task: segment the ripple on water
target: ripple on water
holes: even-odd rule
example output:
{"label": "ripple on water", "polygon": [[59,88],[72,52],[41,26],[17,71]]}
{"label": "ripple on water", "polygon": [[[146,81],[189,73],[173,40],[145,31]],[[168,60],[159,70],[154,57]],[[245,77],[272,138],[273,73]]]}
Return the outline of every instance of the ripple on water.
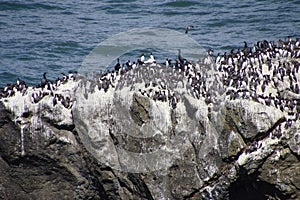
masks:
{"label": "ripple on water", "polygon": [[17,77],[16,73],[12,72],[8,72],[4,71],[6,72],[0,72],[0,78],[2,85],[1,83],[0,87],[4,87],[7,83],[11,83],[13,81],[11,80],[16,80],[17,78]]}
{"label": "ripple on water", "polygon": [[199,2],[195,1],[176,1],[172,2],[168,2],[161,5],[162,6],[170,7],[175,8],[179,8],[188,7],[195,6],[199,4]]}
{"label": "ripple on water", "polygon": [[30,3],[12,2],[0,2],[0,11],[11,10],[32,10],[37,9],[37,10],[41,9],[48,10],[58,10],[63,8],[57,6],[49,5],[42,3]]}

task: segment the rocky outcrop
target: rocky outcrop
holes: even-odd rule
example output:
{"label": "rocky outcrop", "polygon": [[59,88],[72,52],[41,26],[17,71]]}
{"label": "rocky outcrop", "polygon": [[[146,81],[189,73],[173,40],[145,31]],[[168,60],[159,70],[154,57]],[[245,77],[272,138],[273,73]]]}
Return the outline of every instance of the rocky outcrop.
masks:
{"label": "rocky outcrop", "polygon": [[[246,98],[242,95],[232,98],[229,88],[223,87],[217,77],[223,75],[212,68],[197,72],[206,79],[207,94],[204,98],[191,89],[192,85],[188,77],[173,69],[158,65],[135,68],[121,76],[109,77],[112,82],[108,83],[99,78],[89,80],[83,77],[67,81],[45,95],[42,95],[38,102],[32,100],[32,94],[48,91],[44,88],[28,88],[25,93],[17,92],[13,95],[1,98],[0,112],[0,199],[300,199],[300,194],[300,125],[299,120],[289,120],[291,116],[288,105],[283,109],[259,98]],[[60,99],[69,99],[71,103],[67,104]],[[160,71],[151,75],[146,74],[154,70]],[[55,104],[55,94],[61,97]],[[200,69],[198,65],[190,70]],[[111,84],[110,89],[104,84]]]}

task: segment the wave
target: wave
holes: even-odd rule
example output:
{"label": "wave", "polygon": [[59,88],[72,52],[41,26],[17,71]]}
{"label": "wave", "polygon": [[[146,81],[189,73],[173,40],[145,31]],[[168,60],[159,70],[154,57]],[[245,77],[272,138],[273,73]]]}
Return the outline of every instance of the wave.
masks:
{"label": "wave", "polygon": [[173,2],[168,2],[161,5],[161,6],[172,7],[180,8],[181,7],[188,7],[195,6],[199,4],[199,2],[193,1],[177,1]]}
{"label": "wave", "polygon": [[15,10],[32,10],[37,9],[54,10],[62,10],[63,8],[56,6],[49,5],[40,3],[27,3],[9,2],[0,2],[0,11]]}

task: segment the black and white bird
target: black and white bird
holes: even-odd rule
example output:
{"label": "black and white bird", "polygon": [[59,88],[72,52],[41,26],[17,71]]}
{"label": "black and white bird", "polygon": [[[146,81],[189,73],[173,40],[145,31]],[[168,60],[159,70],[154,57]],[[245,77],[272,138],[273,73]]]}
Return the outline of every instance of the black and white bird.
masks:
{"label": "black and white bird", "polygon": [[47,78],[46,77],[46,72],[44,72],[43,77],[41,81],[41,87],[45,87],[48,82]]}
{"label": "black and white bird", "polygon": [[171,65],[171,59],[166,58],[166,64],[165,62],[166,67],[172,66]]}
{"label": "black and white bird", "polygon": [[119,59],[118,57],[117,62],[114,68],[116,70],[114,71],[119,71],[119,70],[121,67],[119,60]]}
{"label": "black and white bird", "polygon": [[151,64],[156,62],[156,61],[152,53],[150,54],[150,58],[143,63],[147,64]]}
{"label": "black and white bird", "polygon": [[209,49],[207,53],[207,56],[204,58],[203,63],[207,65],[209,65],[215,62],[214,59],[213,55],[214,51],[211,49]]}
{"label": "black and white bird", "polygon": [[182,57],[181,52],[180,48],[179,50],[178,48],[178,59],[181,65],[184,65],[186,60],[186,59]]}
{"label": "black and white bird", "polygon": [[141,56],[139,60],[138,58],[138,64],[142,65],[143,63],[144,65],[145,57],[144,53],[143,52]]}
{"label": "black and white bird", "polygon": [[185,34],[188,34],[189,30],[192,30],[190,29],[194,28],[194,26],[190,25],[186,27]]}

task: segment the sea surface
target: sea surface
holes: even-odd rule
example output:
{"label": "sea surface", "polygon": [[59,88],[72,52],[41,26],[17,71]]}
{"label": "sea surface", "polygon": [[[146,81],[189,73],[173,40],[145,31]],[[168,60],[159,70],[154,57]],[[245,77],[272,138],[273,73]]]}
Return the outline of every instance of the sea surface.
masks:
{"label": "sea surface", "polygon": [[[63,73],[68,73],[69,70],[78,70],[85,58],[98,44],[119,33],[136,28],[152,27],[169,29],[184,33],[186,26],[191,25],[195,26],[188,34],[205,49],[213,48],[215,54],[243,47],[243,41],[247,41],[250,47],[259,40],[274,40],[283,39],[288,36],[299,37],[300,33],[300,1],[272,0],[256,0],[236,1],[228,0],[198,1],[194,0],[186,1],[156,0],[152,1],[144,0],[90,0],[82,1],[66,0],[62,1],[46,0],[0,1],[0,86],[4,86],[10,82],[15,82],[19,77],[30,85],[39,84],[43,73],[47,72],[48,79],[54,80]],[[135,52],[138,59],[141,52]]]}

